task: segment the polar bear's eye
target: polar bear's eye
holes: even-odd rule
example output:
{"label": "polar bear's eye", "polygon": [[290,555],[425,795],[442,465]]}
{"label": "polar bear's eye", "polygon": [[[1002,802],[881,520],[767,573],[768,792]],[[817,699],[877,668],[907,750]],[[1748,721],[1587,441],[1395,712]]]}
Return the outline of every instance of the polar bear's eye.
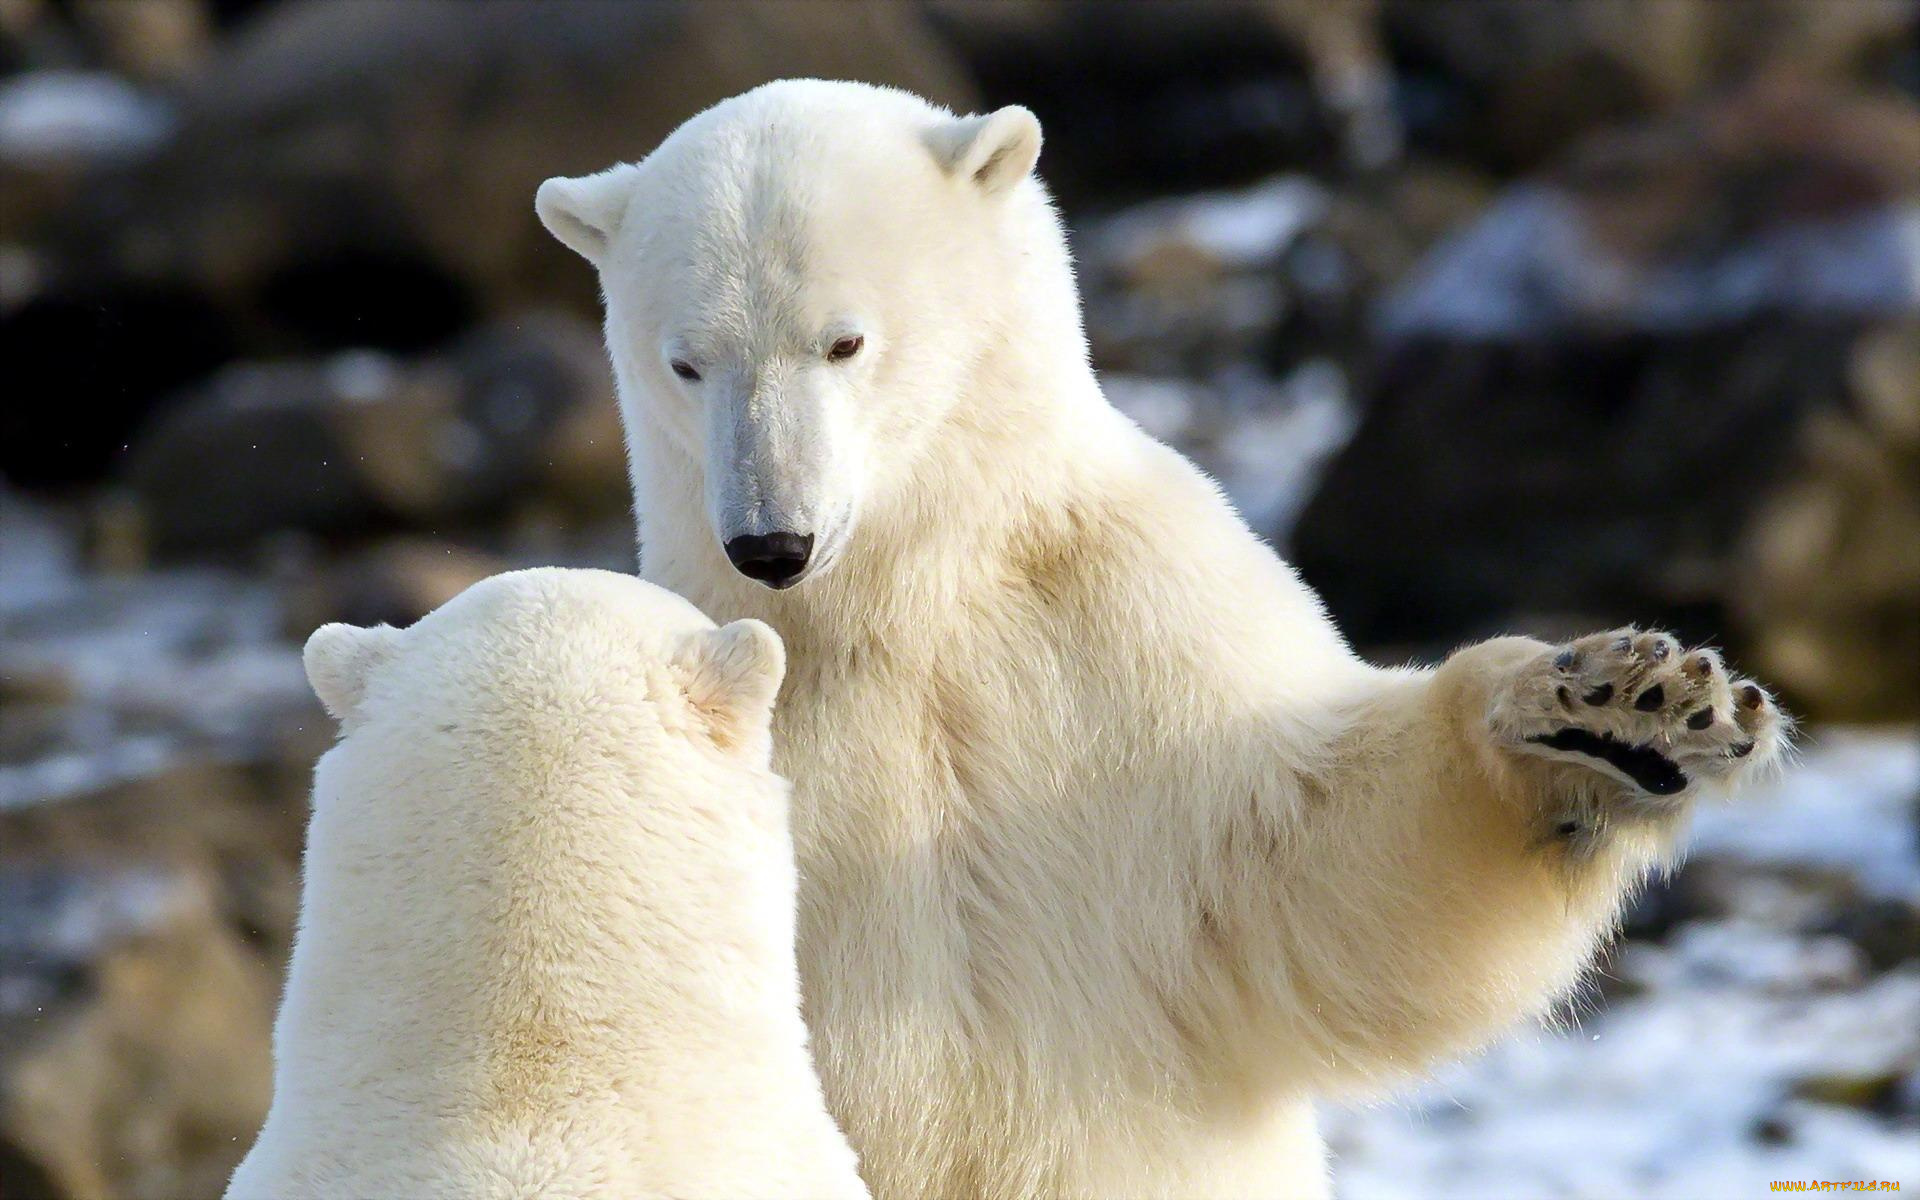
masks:
{"label": "polar bear's eye", "polygon": [[672,359],[669,365],[675,375],[682,379],[690,381],[697,381],[701,379],[700,372],[688,362],[682,359]]}
{"label": "polar bear's eye", "polygon": [[830,346],[827,356],[828,361],[838,362],[847,360],[858,354],[864,344],[864,336],[854,335],[839,338]]}

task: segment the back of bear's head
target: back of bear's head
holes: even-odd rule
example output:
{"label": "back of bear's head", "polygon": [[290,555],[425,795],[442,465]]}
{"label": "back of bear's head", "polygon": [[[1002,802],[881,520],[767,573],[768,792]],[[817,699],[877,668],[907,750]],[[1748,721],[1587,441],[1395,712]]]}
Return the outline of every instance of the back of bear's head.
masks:
{"label": "back of bear's head", "polygon": [[634,736],[635,726],[683,735],[723,752],[763,750],[773,699],[784,673],[784,653],[776,634],[758,622],[737,622],[721,630],[682,597],[632,577],[604,571],[547,568],[502,574],[480,582],[405,630],[327,625],[310,637],[303,658],[315,692],[349,737],[362,730],[392,736],[473,739],[492,754],[533,738],[545,744],[576,742],[584,752],[595,740]]}

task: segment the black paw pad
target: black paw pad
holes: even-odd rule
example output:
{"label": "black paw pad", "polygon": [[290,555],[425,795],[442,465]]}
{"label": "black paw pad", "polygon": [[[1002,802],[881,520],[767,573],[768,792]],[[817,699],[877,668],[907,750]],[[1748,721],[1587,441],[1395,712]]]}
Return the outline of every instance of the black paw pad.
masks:
{"label": "black paw pad", "polygon": [[1568,727],[1547,735],[1536,735],[1528,740],[1552,749],[1582,754],[1601,759],[1619,770],[1645,791],[1657,795],[1671,795],[1686,789],[1688,780],[1675,763],[1648,747],[1629,745],[1604,734],[1596,734],[1583,729]]}
{"label": "black paw pad", "polygon": [[1731,747],[1728,751],[1729,757],[1740,758],[1750,755],[1756,747],[1756,741],[1748,740]]}
{"label": "black paw pad", "polygon": [[1743,707],[1753,711],[1759,709],[1765,701],[1765,693],[1758,685],[1748,684],[1741,689],[1740,696],[1740,702]]}
{"label": "black paw pad", "polygon": [[1664,704],[1664,693],[1662,685],[1656,684],[1645,690],[1634,702],[1634,708],[1641,712],[1652,712],[1657,710]]}
{"label": "black paw pad", "polygon": [[1715,715],[1711,708],[1703,708],[1690,715],[1686,720],[1686,724],[1689,729],[1696,731],[1702,731],[1708,728],[1714,723]]}
{"label": "black paw pad", "polygon": [[1588,705],[1598,706],[1606,703],[1613,697],[1614,689],[1612,683],[1602,683],[1588,692],[1583,698]]}

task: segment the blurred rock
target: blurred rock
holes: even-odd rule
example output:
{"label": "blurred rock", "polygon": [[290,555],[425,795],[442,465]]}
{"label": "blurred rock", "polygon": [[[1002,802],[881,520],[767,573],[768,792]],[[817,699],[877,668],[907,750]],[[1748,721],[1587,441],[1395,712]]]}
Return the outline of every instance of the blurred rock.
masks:
{"label": "blurred rock", "polygon": [[216,1196],[263,1115],[269,1094],[269,1038],[277,987],[296,912],[306,752],[294,764],[246,769],[205,764],[27,809],[0,809],[0,1161],[23,1165],[49,1196]]}
{"label": "blurred rock", "polygon": [[1724,629],[1722,584],[1740,532],[1785,469],[1803,421],[1842,389],[1852,329],[1819,323],[1767,320],[1690,333],[1597,335],[1536,341],[1412,340],[1395,347],[1379,366],[1356,435],[1328,470],[1292,535],[1293,559],[1351,635],[1363,643],[1441,643],[1503,626],[1521,612],[1564,611],[1614,621],[1663,621],[1696,638]]}
{"label": "blurred rock", "polygon": [[1181,380],[1109,373],[1101,380],[1112,402],[1154,436],[1184,452],[1216,479],[1236,508],[1258,528],[1285,528],[1293,523],[1323,462],[1343,444],[1352,431],[1353,414],[1344,376],[1330,361],[1307,362],[1280,380],[1244,369],[1221,371],[1206,385]]}
{"label": "blurred rock", "polygon": [[1475,223],[1442,243],[1379,307],[1379,346],[1361,370],[1363,422],[1293,535],[1298,565],[1362,642],[1444,642],[1547,611],[1665,622],[1699,638],[1725,630],[1727,583],[1743,532],[1786,475],[1810,429],[1848,395],[1853,340],[1864,326],[1920,308],[1920,111],[1910,102],[1842,96],[1788,76],[1770,75],[1666,124],[1594,135],[1557,174],[1516,186]]}
{"label": "blurred rock", "polygon": [[134,576],[98,575],[84,566],[77,526],[64,512],[0,493],[0,678],[7,693],[0,728],[0,813],[87,794],[198,762],[263,762],[290,746],[303,753],[319,712],[302,673],[297,647],[282,642],[282,604],[270,585],[209,569],[149,571]]}
{"label": "blurred rock", "polygon": [[162,81],[179,79],[202,65],[211,52],[216,0],[83,0],[74,6],[74,17],[101,44],[102,56],[113,67],[136,79]]}
{"label": "blurred rock", "polygon": [[1842,906],[1817,928],[1817,932],[1842,936],[1857,945],[1875,970],[1889,970],[1901,964],[1920,961],[1920,906],[1896,898],[1873,898]]}
{"label": "blurred rock", "polygon": [[1794,1094],[1800,1098],[1820,1103],[1867,1109],[1890,1109],[1896,1101],[1904,1078],[1904,1072],[1890,1070],[1861,1074],[1825,1074],[1806,1077],[1795,1083]]}
{"label": "blurred rock", "polygon": [[170,406],[178,389],[232,358],[241,341],[232,320],[195,291],[130,279],[54,293],[29,282],[27,295],[0,305],[0,361],[10,364],[7,402],[0,405],[0,477],[19,487],[47,487],[100,478],[123,457],[136,430]]}
{"label": "blurred rock", "polygon": [[200,64],[210,50],[215,25],[267,0],[8,0],[0,6],[0,73],[77,67],[107,68],[138,81],[154,83],[171,82]]}
{"label": "blurred rock", "polygon": [[1663,123],[1603,131],[1582,143],[1553,174],[1512,189],[1477,223],[1442,245],[1387,301],[1379,318],[1384,337],[1550,338],[1608,328],[1649,332],[1699,329],[1778,313],[1825,319],[1872,319],[1920,309],[1920,249],[1911,231],[1920,227],[1920,108],[1908,100],[1825,91],[1793,76],[1768,76],[1727,97]]}
{"label": "blurred rock", "polygon": [[[549,498],[571,517],[605,517],[616,514],[625,519],[631,512],[625,433],[617,405],[609,391],[607,403],[584,403],[561,415],[546,442],[546,463],[536,465],[535,494]],[[595,353],[602,353],[596,341]]]}
{"label": "blurred rock", "polygon": [[[52,865],[74,870],[134,862],[155,864],[167,875],[179,872],[205,883],[215,912],[249,940],[275,956],[287,950],[298,899],[297,866],[306,823],[306,794],[311,763],[329,743],[333,732],[315,704],[311,720],[253,760],[240,763],[194,758],[154,773],[26,805],[0,808],[0,861],[11,867]],[[50,927],[23,914],[9,914],[1,924],[17,939]]]}
{"label": "blurred rock", "polygon": [[1210,0],[1178,4],[1109,4],[1094,0],[1026,0],[989,4],[960,0],[928,0],[933,19],[977,77],[987,105],[1021,103],[1037,113],[1047,130],[1047,181],[1069,202],[1243,184],[1284,169],[1351,161],[1355,166],[1375,167],[1396,152],[1398,139],[1369,0],[1273,0],[1257,4]]}
{"label": "blurred rock", "polygon": [[[109,402],[138,413],[205,363],[122,324],[101,325],[92,314],[130,291],[181,294],[217,316],[206,323],[258,355],[360,346],[407,353],[443,341],[479,315],[558,301],[586,317],[598,313],[591,272],[537,225],[531,196],[546,176],[583,173],[644,154],[688,115],[771,78],[813,76],[894,84],[964,108],[973,100],[967,77],[905,0],[809,5],[763,0],[718,4],[495,0],[476,6],[452,0],[306,0],[265,9],[178,91],[179,128],[161,149],[136,164],[93,172],[32,240],[60,265],[33,302],[31,335],[8,328],[21,314],[0,315],[0,340],[16,392],[85,413]],[[69,423],[22,440],[0,434],[0,471],[37,482],[92,478],[132,422]],[[76,445],[59,471],[18,449],[64,440]],[[94,356],[109,366],[74,369]]]}
{"label": "blurred rock", "polygon": [[[1634,941],[1657,942],[1669,940],[1677,931],[1697,923],[1728,922],[1758,928],[1793,931],[1810,938],[1840,938],[1854,946],[1869,971],[1887,971],[1920,961],[1920,903],[1913,894],[1887,893],[1862,884],[1858,869],[1848,865],[1822,866],[1801,862],[1756,863],[1709,848],[1691,857],[1668,878],[1654,881],[1630,906],[1623,933]],[[1916,847],[1916,867],[1920,867],[1920,847]]]}
{"label": "blurred rock", "polygon": [[79,691],[68,673],[48,664],[19,664],[0,659],[0,705],[7,708],[10,716],[24,707],[36,705],[55,705],[74,702]]}
{"label": "blurred rock", "polygon": [[1622,935],[1629,940],[1657,942],[1665,940],[1677,929],[1689,922],[1722,918],[1732,910],[1731,887],[1727,874],[1739,870],[1719,861],[1694,859],[1686,862],[1669,873],[1653,878],[1632,899],[1623,918]]}
{"label": "blurred rock", "polygon": [[201,394],[184,401],[141,442],[131,458],[126,480],[147,522],[150,543],[158,554],[241,545],[278,530],[345,532],[401,523],[420,525],[497,513],[502,506],[536,497],[540,483],[551,480],[577,502],[598,491],[605,509],[627,506],[624,464],[580,428],[600,425],[588,410],[614,411],[611,383],[598,337],[590,326],[569,317],[547,316],[481,327],[441,354],[403,362],[370,350],[338,354],[326,360],[236,365],[221,371]]}
{"label": "blurred rock", "polygon": [[1885,63],[1910,41],[1920,10],[1902,0],[1602,0],[1548,5],[1531,0],[1476,0],[1471,4],[1436,5],[1420,0],[1382,0],[1380,23],[1400,84],[1402,114],[1413,148],[1510,173],[1538,169],[1587,136],[1611,126],[1653,118],[1774,69],[1829,82],[1883,81]]}
{"label": "blurred rock", "polygon": [[1759,669],[1782,686],[1807,715],[1830,719],[1912,719],[1920,708],[1920,522],[1920,320],[1878,328],[1856,346],[1849,374],[1851,405],[1823,413],[1807,427],[1792,475],[1754,516],[1728,587],[1728,600]]}
{"label": "blurred rock", "polygon": [[304,575],[292,584],[288,605],[288,636],[299,642],[320,625],[336,621],[365,626],[387,624],[404,627],[448,601],[477,581],[510,568],[506,561],[472,549],[430,539],[409,537],[384,540],[367,549]]}
{"label": "blurred rock", "polygon": [[1127,207],[1083,222],[1075,242],[1086,293],[1086,321],[1094,360],[1101,369],[1207,377],[1255,364],[1274,375],[1287,375],[1311,362],[1330,362],[1350,374],[1373,334],[1369,315],[1380,294],[1439,235],[1481,208],[1488,189],[1470,174],[1421,165],[1408,167],[1391,180],[1333,186],[1303,175],[1280,175],[1245,189],[1165,198]]}
{"label": "blurred rock", "polygon": [[103,934],[83,958],[39,964],[60,978],[59,989],[36,995],[31,1010],[0,1015],[7,1032],[0,1043],[0,1153],[28,1167],[51,1197],[217,1196],[260,1120],[269,1097],[269,1035],[277,986],[276,969],[216,918],[189,878],[148,876],[123,868],[69,880],[64,890],[68,904],[91,902],[114,889],[146,888],[150,910]]}
{"label": "blurred rock", "polygon": [[1326,188],[1302,176],[1282,176],[1241,191],[1170,198],[1132,207],[1089,225],[1077,242],[1089,291],[1087,321],[1095,361],[1104,368],[1169,372],[1212,370],[1259,355],[1299,299],[1300,288],[1282,269],[1283,256],[1323,220],[1330,203]]}

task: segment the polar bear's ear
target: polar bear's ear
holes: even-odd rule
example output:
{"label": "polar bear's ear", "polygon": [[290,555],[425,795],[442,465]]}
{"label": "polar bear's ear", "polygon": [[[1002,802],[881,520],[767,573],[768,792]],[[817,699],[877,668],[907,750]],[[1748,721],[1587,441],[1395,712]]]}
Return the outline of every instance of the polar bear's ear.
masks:
{"label": "polar bear's ear", "polygon": [[387,625],[365,628],[332,622],[317,629],[306,642],[303,654],[304,667],[311,686],[330,715],[343,722],[350,717],[363,699],[370,674],[381,663],[391,657],[399,642],[402,632]]}
{"label": "polar bear's ear", "polygon": [[688,695],[697,710],[707,718],[719,743],[730,746],[745,742],[757,730],[764,730],[784,676],[786,663],[783,642],[769,626],[755,619],[739,619],[717,630],[693,634],[684,642],[677,659],[685,674]]}
{"label": "polar bear's ear", "polygon": [[1004,194],[1033,172],[1041,147],[1041,128],[1036,117],[1025,107],[1007,106],[987,115],[959,118],[946,122],[927,133],[928,145],[944,168],[957,178],[969,178],[988,195]]}
{"label": "polar bear's ear", "polygon": [[558,240],[598,266],[621,223],[632,190],[633,176],[638,168],[631,164],[622,164],[592,175],[574,178],[557,177],[546,180],[536,192],[535,207],[540,220]]}

